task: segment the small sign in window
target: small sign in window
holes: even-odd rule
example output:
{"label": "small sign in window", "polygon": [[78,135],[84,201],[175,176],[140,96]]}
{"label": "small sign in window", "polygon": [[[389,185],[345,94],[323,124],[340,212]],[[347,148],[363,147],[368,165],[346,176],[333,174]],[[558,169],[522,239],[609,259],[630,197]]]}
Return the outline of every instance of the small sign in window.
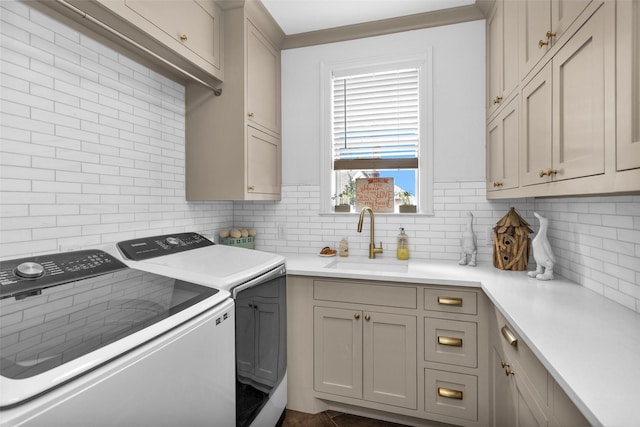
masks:
{"label": "small sign in window", "polygon": [[368,206],[375,212],[394,212],[394,178],[358,178],[356,181],[356,211],[360,211],[363,207]]}

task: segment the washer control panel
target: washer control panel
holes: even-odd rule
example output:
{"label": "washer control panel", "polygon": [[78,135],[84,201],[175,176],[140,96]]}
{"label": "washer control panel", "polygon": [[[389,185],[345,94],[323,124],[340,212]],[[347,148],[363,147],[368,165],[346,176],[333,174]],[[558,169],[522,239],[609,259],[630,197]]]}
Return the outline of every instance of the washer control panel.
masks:
{"label": "washer control panel", "polygon": [[42,289],[60,284],[95,276],[127,268],[123,263],[105,252],[98,250],[83,250],[77,251],[44,255],[5,261],[0,261],[0,299],[13,296],[17,298],[40,294]]}
{"label": "washer control panel", "polygon": [[118,243],[117,247],[126,258],[135,261],[140,261],[157,257],[213,245],[215,244],[198,233],[189,232],[176,234],[147,237],[124,241]]}

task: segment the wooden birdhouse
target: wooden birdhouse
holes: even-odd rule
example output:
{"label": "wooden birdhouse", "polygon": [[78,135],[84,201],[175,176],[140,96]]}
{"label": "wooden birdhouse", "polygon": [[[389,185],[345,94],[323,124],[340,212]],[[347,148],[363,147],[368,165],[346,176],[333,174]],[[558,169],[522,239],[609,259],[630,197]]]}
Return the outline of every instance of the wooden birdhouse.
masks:
{"label": "wooden birdhouse", "polygon": [[506,215],[501,219],[497,223],[493,230],[494,243],[493,258],[493,263],[494,267],[504,270],[522,271],[527,269],[531,243],[529,236],[533,231],[525,220],[512,207]]}

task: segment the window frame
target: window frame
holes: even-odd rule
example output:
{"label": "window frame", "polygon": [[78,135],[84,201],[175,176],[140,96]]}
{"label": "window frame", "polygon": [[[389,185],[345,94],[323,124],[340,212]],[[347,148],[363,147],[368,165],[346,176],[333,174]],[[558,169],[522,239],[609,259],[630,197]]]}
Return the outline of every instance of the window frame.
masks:
{"label": "window frame", "polygon": [[[321,119],[320,178],[320,213],[333,214],[331,199],[332,191],[333,158],[332,97],[332,78],[333,74],[344,75],[414,67],[419,68],[419,82],[420,136],[418,162],[418,179],[416,191],[418,198],[418,215],[433,215],[433,176],[434,170],[433,151],[433,100],[432,71],[432,49],[428,47],[422,52],[382,57],[365,57],[349,61],[330,63],[321,63],[320,80]],[[389,213],[384,215],[394,215]]]}

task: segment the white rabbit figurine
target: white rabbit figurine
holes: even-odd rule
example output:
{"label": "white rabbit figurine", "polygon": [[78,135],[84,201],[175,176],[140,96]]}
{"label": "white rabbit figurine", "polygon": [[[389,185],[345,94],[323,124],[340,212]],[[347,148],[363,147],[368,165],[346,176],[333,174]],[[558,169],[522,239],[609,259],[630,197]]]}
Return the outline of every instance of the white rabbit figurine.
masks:
{"label": "white rabbit figurine", "polygon": [[537,266],[535,271],[528,271],[528,277],[534,277],[539,280],[550,280],[554,279],[553,270],[556,260],[549,242],[547,238],[548,219],[544,217],[536,212],[534,212],[534,216],[540,221],[540,228],[537,234],[532,241],[533,257],[536,262]]}

